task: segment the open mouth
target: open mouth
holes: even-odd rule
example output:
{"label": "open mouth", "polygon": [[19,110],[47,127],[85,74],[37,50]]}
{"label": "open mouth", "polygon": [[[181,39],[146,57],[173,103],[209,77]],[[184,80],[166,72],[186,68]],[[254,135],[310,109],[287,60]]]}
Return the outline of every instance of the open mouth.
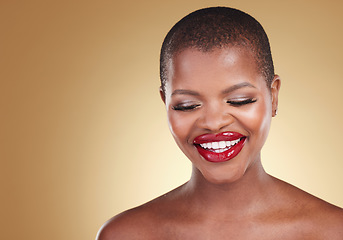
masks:
{"label": "open mouth", "polygon": [[210,162],[223,162],[228,161],[237,156],[242,149],[246,141],[246,137],[238,133],[234,132],[226,132],[215,135],[209,134],[202,135],[194,139],[194,144],[200,155],[206,160]]}
{"label": "open mouth", "polygon": [[242,140],[240,139],[236,139],[238,140],[228,141],[212,142],[204,143],[200,144],[201,147],[208,151],[212,151],[218,153],[224,152],[228,150],[235,145],[240,141]]}

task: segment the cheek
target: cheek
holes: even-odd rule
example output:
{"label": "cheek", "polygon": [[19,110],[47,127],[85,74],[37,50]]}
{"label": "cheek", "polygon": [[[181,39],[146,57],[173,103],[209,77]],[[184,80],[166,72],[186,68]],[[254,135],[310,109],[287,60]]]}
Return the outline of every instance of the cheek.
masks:
{"label": "cheek", "polygon": [[192,154],[192,153],[195,149],[192,143],[192,135],[196,121],[197,117],[196,114],[192,113],[188,113],[175,111],[173,110],[169,110],[167,114],[168,118],[168,122],[170,130],[176,143],[180,149],[189,159],[193,159]]}
{"label": "cheek", "polygon": [[268,102],[264,101],[260,101],[259,104],[256,104],[255,107],[251,108],[247,111],[242,114],[242,120],[244,117],[244,122],[250,134],[259,137],[260,139],[264,139],[267,137],[269,130],[271,122],[271,104],[268,100]]}
{"label": "cheek", "polygon": [[185,141],[187,141],[188,135],[191,128],[191,119],[183,114],[173,110],[169,110],[168,113],[168,124],[171,132],[173,136],[177,142],[178,143]]}

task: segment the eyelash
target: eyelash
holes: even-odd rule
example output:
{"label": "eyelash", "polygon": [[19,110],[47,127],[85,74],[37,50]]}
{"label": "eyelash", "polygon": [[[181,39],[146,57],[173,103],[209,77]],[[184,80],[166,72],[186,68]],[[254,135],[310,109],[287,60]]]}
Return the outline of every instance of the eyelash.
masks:
{"label": "eyelash", "polygon": [[249,98],[251,99],[247,99],[239,101],[232,101],[228,100],[227,103],[231,104],[233,106],[237,106],[237,107],[248,104],[253,103],[257,101],[257,99]]}
{"label": "eyelash", "polygon": [[180,111],[189,111],[193,110],[201,105],[199,104],[195,104],[191,105],[177,105],[172,107],[173,110]]}
{"label": "eyelash", "polygon": [[[173,110],[180,111],[192,111],[202,105],[199,104],[195,104],[191,105],[177,105],[172,107]],[[257,99],[244,99],[246,100],[236,101],[231,101],[229,100],[226,102],[233,106],[237,107],[248,104],[253,103],[257,101]]]}

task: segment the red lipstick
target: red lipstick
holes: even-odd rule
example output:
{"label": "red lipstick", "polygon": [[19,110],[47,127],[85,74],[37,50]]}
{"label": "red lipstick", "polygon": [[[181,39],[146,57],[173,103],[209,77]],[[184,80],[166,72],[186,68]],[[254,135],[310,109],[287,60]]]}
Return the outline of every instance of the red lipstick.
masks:
{"label": "red lipstick", "polygon": [[228,161],[237,156],[242,149],[245,143],[246,136],[236,132],[224,132],[217,134],[207,134],[201,135],[195,138],[193,142],[201,156],[206,160],[210,162],[214,162],[216,163]]}

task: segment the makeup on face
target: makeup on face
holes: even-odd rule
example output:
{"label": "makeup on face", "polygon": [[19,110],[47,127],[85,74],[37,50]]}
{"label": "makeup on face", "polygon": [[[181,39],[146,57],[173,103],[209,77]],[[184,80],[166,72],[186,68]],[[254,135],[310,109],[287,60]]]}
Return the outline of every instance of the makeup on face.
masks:
{"label": "makeup on face", "polygon": [[216,163],[225,162],[230,160],[239,154],[245,144],[246,136],[236,132],[224,132],[216,134],[204,134],[199,136],[195,138],[193,142],[200,155],[207,161]]}
{"label": "makeup on face", "polygon": [[[265,82],[265,78],[256,70],[255,59],[249,51],[233,48],[220,49],[207,53],[191,49],[184,50],[173,58],[173,64],[170,69],[169,81],[166,87],[165,102],[167,110],[169,127],[178,146],[192,162],[194,169],[199,169],[194,173],[200,173],[207,181],[215,183],[233,182],[240,178],[254,162],[259,161],[261,149],[268,134],[272,113],[272,100],[270,92]],[[232,61],[227,61],[228,54]]]}

